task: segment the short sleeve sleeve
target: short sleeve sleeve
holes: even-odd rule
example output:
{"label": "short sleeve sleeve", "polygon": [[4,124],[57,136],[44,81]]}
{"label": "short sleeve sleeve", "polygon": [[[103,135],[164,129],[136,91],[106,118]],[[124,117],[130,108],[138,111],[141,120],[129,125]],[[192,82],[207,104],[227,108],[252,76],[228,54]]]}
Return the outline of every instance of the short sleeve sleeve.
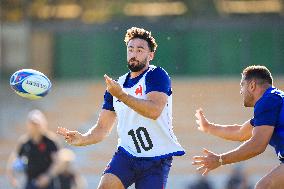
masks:
{"label": "short sleeve sleeve", "polygon": [[254,113],[254,117],[251,121],[251,124],[252,122],[254,126],[258,126],[265,125],[275,126],[278,120],[281,107],[282,107],[282,98],[276,95],[271,95],[260,99],[255,106]]}
{"label": "short sleeve sleeve", "polygon": [[18,145],[16,149],[16,152],[19,157],[24,156],[28,155],[27,154],[27,149],[29,149],[29,143],[28,136],[26,135],[24,135],[20,137],[18,143]]}
{"label": "short sleeve sleeve", "polygon": [[172,91],[171,90],[171,81],[169,76],[165,70],[159,67],[156,68],[152,70],[147,73],[146,80],[146,94],[150,92],[155,91],[162,92],[168,95],[168,96],[171,95]]}
{"label": "short sleeve sleeve", "polygon": [[104,102],[102,108],[103,109],[107,110],[114,111],[113,102],[113,96],[107,91],[105,91],[104,98]]}
{"label": "short sleeve sleeve", "polygon": [[20,157],[24,155],[25,155],[24,152],[24,145],[23,144],[21,145],[20,146],[17,152],[17,155]]}
{"label": "short sleeve sleeve", "polygon": [[253,117],[250,121],[250,123],[253,127],[254,125],[254,119]]}

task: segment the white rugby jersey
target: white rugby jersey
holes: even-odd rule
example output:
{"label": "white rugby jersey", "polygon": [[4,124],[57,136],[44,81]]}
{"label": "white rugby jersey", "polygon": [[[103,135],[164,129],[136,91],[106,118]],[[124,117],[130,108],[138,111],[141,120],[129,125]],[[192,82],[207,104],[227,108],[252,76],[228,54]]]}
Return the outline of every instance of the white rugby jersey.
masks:
{"label": "white rugby jersey", "polygon": [[[148,157],[161,158],[169,156],[179,156],[185,154],[184,150],[178,142],[176,137],[173,132],[172,127],[172,94],[169,95],[168,100],[160,116],[155,120],[142,116],[119,100],[115,97],[113,97],[113,106],[115,110],[116,114],[118,118],[118,125],[117,127],[119,139],[118,140],[118,147],[123,149],[131,155],[137,157]],[[128,74],[121,76],[118,80],[118,82],[124,91],[133,96],[142,99],[146,99],[146,87],[145,78],[147,74],[150,70],[156,69],[155,65],[150,67],[148,70],[134,86],[130,88],[123,88],[124,83]]]}

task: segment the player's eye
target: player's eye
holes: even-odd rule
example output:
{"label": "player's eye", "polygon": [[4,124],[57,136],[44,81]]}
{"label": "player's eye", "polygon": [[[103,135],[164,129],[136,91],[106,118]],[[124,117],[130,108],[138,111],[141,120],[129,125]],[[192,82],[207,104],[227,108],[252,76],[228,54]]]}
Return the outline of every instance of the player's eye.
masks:
{"label": "player's eye", "polygon": [[145,51],[143,49],[139,49],[138,48],[137,52],[141,53]]}

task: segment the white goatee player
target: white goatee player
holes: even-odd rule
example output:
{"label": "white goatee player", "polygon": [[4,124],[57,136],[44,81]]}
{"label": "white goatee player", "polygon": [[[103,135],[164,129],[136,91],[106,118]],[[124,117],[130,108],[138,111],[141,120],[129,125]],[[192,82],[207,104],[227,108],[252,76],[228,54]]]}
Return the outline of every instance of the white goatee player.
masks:
{"label": "white goatee player", "polygon": [[[123,150],[127,152],[127,154],[137,157],[141,157],[162,158],[170,156],[179,156],[185,154],[184,150],[178,142],[176,137],[173,132],[172,127],[172,94],[168,94],[167,103],[164,108],[160,116],[155,120],[145,117],[139,114],[119,100],[115,97],[113,97],[113,106],[119,121],[117,127],[119,139],[118,140],[118,147]],[[153,71],[156,67],[151,65],[147,71],[133,87],[129,88],[124,88],[123,84],[124,84],[127,77],[128,73],[122,76],[118,80],[118,82],[125,92],[137,98],[142,99],[147,99],[146,94],[146,77],[149,71]]]}

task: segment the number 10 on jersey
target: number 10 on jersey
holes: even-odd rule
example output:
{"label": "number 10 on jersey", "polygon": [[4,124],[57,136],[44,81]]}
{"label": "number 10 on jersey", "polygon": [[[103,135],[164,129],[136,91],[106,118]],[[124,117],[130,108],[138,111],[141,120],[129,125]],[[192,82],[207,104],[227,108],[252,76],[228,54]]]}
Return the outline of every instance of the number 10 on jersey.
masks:
{"label": "number 10 on jersey", "polygon": [[[131,129],[127,134],[131,136],[136,148],[137,152],[137,153],[141,153],[141,148],[142,146],[143,150],[147,151],[153,148],[153,144],[149,134],[146,128],[142,127],[140,127],[135,130]],[[145,142],[143,139],[143,138],[147,140]],[[143,136],[145,137],[142,137]]]}

